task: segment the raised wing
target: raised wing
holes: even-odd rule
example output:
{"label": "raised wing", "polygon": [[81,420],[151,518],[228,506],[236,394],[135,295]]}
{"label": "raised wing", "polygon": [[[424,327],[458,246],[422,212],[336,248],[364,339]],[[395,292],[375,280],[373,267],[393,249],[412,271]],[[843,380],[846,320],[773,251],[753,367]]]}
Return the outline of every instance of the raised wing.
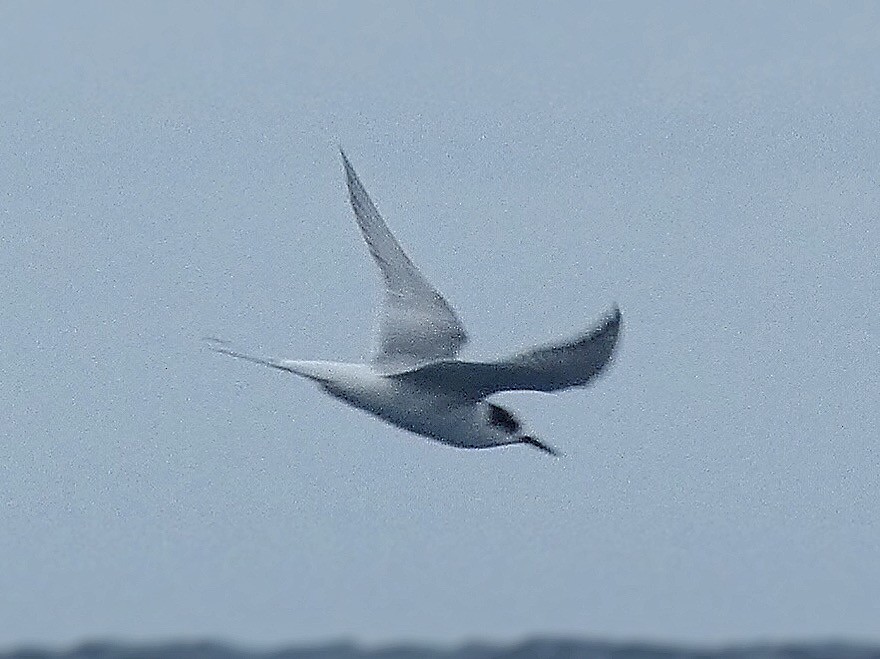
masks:
{"label": "raised wing", "polygon": [[397,376],[402,379],[428,387],[435,386],[448,390],[453,390],[468,398],[479,399],[497,392],[511,390],[553,391],[586,385],[607,367],[612,357],[620,331],[621,317],[620,310],[616,307],[595,328],[571,341],[535,349],[500,361],[484,363],[478,362],[448,361],[437,362]]}
{"label": "raised wing", "polygon": [[351,204],[365,241],[382,274],[385,284],[384,302],[379,317],[378,345],[373,357],[374,368],[384,373],[397,373],[439,360],[454,359],[467,337],[464,327],[447,301],[429,284],[399,245],[371,200],[345,154],[341,150]]}

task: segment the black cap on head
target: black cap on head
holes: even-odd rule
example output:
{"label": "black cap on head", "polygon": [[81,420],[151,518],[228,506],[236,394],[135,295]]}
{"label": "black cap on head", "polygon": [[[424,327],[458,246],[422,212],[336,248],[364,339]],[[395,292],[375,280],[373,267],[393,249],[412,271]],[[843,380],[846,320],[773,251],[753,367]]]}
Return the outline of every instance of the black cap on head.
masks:
{"label": "black cap on head", "polygon": [[489,414],[488,419],[491,424],[502,429],[509,434],[514,434],[520,429],[521,425],[509,411],[491,402],[488,405]]}

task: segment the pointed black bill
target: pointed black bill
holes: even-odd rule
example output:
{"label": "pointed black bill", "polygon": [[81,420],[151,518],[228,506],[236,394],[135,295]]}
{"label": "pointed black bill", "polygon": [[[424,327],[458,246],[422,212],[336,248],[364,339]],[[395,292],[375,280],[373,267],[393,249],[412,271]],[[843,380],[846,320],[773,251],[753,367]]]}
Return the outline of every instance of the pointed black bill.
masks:
{"label": "pointed black bill", "polygon": [[561,454],[558,450],[550,446],[531,436],[524,436],[520,437],[521,441],[551,455],[559,457]]}

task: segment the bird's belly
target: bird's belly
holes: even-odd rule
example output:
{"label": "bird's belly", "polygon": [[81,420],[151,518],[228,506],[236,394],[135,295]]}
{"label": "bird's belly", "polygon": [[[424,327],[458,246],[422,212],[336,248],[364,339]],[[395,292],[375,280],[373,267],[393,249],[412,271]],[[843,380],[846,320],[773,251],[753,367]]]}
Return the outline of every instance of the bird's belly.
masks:
{"label": "bird's belly", "polygon": [[478,447],[483,445],[476,436],[473,425],[474,405],[469,401],[391,382],[379,386],[347,391],[328,390],[331,394],[358,408],[406,430],[460,447]]}

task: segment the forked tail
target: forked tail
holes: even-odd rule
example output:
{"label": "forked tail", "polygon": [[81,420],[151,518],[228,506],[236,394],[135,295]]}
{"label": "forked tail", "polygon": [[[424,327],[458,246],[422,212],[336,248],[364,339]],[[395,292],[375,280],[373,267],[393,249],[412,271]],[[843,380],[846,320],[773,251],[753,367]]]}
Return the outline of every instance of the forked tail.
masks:
{"label": "forked tail", "polygon": [[272,358],[265,358],[252,355],[242,352],[232,347],[231,343],[225,340],[213,337],[208,337],[204,339],[212,351],[222,354],[270,367],[282,370],[290,371],[290,368],[285,366],[283,361]]}
{"label": "forked tail", "polygon": [[330,375],[324,362],[316,362],[292,360],[285,360],[256,356],[234,348],[230,342],[214,337],[208,337],[204,339],[212,351],[246,361],[295,374],[322,383],[326,382]]}

